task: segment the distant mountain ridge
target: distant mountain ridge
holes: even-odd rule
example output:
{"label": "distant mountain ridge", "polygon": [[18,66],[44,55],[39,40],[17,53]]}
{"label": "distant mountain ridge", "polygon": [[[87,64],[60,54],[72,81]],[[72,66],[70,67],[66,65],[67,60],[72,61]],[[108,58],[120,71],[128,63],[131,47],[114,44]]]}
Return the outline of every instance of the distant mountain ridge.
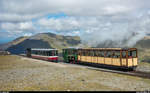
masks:
{"label": "distant mountain ridge", "polygon": [[64,48],[73,47],[77,47],[82,46],[81,42],[80,37],[76,36],[68,36],[58,35],[51,33],[40,33],[33,36],[27,37],[21,37],[17,38],[11,42],[10,42],[6,44],[0,45],[0,49],[9,51],[10,52],[14,54],[17,54],[24,53],[25,49],[28,48],[56,48],[60,50],[62,50]]}

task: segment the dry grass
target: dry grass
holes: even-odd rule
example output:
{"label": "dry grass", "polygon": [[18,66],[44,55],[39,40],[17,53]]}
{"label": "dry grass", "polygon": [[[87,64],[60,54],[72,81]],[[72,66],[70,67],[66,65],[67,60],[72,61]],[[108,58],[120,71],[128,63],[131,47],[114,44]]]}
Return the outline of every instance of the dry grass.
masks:
{"label": "dry grass", "polygon": [[14,90],[12,91],[18,90],[29,91],[29,90],[33,91],[37,90],[42,91],[42,90],[61,91],[73,90],[74,91],[121,91],[131,91],[138,90],[136,91],[150,90],[150,80],[136,77],[118,74],[98,71],[96,70],[88,69],[84,66],[78,66],[69,64],[57,63],[48,62],[39,60],[26,58],[24,57],[15,56],[11,55],[13,56],[0,56],[0,90],[8,91],[9,90]]}

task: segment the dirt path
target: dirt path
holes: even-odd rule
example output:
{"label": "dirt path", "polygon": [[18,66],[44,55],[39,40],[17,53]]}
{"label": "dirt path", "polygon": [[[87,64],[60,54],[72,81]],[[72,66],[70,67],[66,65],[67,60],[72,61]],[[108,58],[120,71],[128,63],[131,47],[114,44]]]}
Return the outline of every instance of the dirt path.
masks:
{"label": "dirt path", "polygon": [[111,91],[109,90],[116,91],[135,91],[133,90],[139,91],[150,90],[150,79],[144,79],[137,77],[122,75],[114,73],[103,72],[95,70],[85,68],[84,66],[80,66],[64,64],[60,63],[55,63],[39,60],[27,58],[24,57],[11,55],[12,56],[0,56],[0,90],[32,90],[54,90],[60,91],[58,90],[64,91],[62,90],[88,91],[99,91],[97,90],[104,91]]}

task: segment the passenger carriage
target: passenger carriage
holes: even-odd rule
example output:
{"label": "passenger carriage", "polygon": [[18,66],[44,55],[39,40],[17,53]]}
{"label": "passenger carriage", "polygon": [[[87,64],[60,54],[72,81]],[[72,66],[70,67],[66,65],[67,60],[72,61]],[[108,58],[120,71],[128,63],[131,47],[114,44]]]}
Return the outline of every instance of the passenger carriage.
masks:
{"label": "passenger carriage", "polygon": [[58,62],[58,50],[56,49],[50,49],[36,48],[27,48],[26,53],[27,57],[31,57],[34,58],[46,60],[56,62]]}
{"label": "passenger carriage", "polygon": [[63,49],[63,55],[65,62],[83,63],[92,64],[96,64],[102,66],[113,68],[113,67],[116,68],[121,68],[131,70],[135,70],[136,66],[137,68],[138,62],[137,49],[135,48],[82,48],[78,49],[72,48],[66,48],[68,49]]}

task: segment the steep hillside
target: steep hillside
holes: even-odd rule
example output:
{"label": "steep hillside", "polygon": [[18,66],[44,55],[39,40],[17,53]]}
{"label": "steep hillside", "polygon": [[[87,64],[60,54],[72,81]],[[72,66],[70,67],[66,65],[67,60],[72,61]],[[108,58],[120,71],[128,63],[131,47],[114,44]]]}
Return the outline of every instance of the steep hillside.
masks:
{"label": "steep hillside", "polygon": [[76,36],[68,36],[58,35],[50,33],[40,33],[33,36],[29,37],[28,37],[24,39],[22,37],[18,38],[12,42],[9,43],[9,47],[8,45],[7,48],[4,48],[8,51],[15,54],[24,53],[24,52],[26,48],[31,48],[29,47],[34,48],[56,48],[60,50],[61,52],[61,49],[71,47],[76,47],[81,46],[80,39],[80,37]]}

